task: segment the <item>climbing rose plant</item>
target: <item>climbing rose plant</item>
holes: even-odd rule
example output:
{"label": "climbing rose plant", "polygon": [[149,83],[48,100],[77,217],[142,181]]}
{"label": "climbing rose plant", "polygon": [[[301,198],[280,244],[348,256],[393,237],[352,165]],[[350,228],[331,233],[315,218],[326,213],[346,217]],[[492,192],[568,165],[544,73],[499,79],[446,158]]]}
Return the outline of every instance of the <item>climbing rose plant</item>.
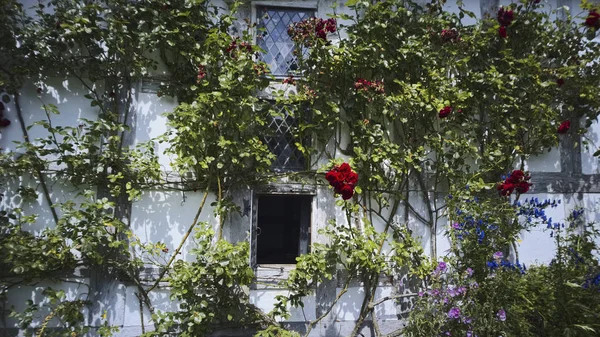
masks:
{"label": "climbing rose plant", "polygon": [[[88,92],[84,95],[99,118],[76,127],[56,126],[53,117],[61,111],[45,101],[45,84],[36,85],[44,112],[40,121],[24,126],[19,152],[0,154],[1,172],[24,200],[36,200],[41,193],[57,225],[36,235],[22,230],[36,221],[39,212],[7,207],[0,212],[0,266],[10,274],[0,282],[0,297],[15,289],[14,278],[25,284],[55,279],[83,264],[101,277],[114,272],[135,286],[140,305],[154,314],[145,336],[173,333],[183,336],[207,335],[222,327],[255,328],[258,336],[297,336],[280,323],[323,283],[347,274],[328,312],[345,296],[351,284],[359,284],[364,294],[351,336],[359,335],[369,319],[379,336],[378,306],[392,299],[411,309],[405,336],[506,336],[598,334],[598,273],[594,226],[582,222],[579,209],[564,223],[545,214],[559,202],[524,197],[536,181],[522,170],[525,161],[586,130],[600,114],[598,59],[600,48],[593,40],[600,30],[598,9],[584,1],[585,16],[554,20],[538,0],[512,3],[472,25],[463,24],[470,13],[459,3],[457,12],[447,12],[441,0],[421,6],[409,1],[348,0],[347,5],[361,16],[338,15],[328,18],[312,18],[292,24],[287,31],[296,46],[300,76],[286,78],[283,85],[297,87],[289,95],[269,87],[273,81],[250,32],[232,28],[240,2],[233,2],[227,14],[203,1],[86,2],[61,0],[38,3],[33,19],[14,0],[0,4],[0,44],[2,100],[20,113],[37,117],[35,112],[23,111],[17,103],[26,81],[41,73],[75,77]],[[248,243],[226,243],[222,230],[228,216],[236,216],[243,206],[233,202],[240,187],[255,187],[281,179],[303,184],[330,185],[337,199],[326,197],[344,217],[332,219],[319,232],[327,243],[313,242],[309,253],[299,256],[272,311],[266,314],[251,303],[247,292],[254,279]],[[123,200],[135,201],[156,188],[182,192],[205,191],[196,212],[200,216],[209,192],[215,195],[213,224],[193,220],[178,248],[137,238],[123,221]],[[152,74],[159,64],[167,67],[168,77],[162,82],[157,98],[177,97],[178,107],[167,114],[169,133],[137,148],[122,145],[129,129],[118,111],[129,111],[128,91],[119,90]],[[263,139],[270,121],[283,113],[256,94],[267,90],[296,122],[295,140],[311,135],[311,143],[295,143],[311,164],[302,172],[276,174],[270,169],[275,157]],[[539,226],[555,239],[556,255],[551,266],[525,266],[517,260],[520,234]],[[89,304],[46,289],[51,312],[65,324],[56,334],[83,334],[89,331],[80,312]],[[78,201],[55,202],[48,193],[47,174],[54,180],[85,190]],[[430,234],[445,230],[451,246],[448,252],[437,252],[436,235],[430,235],[427,255],[412,224],[418,221]],[[164,143],[181,181],[166,180],[156,157],[154,141]],[[171,298],[179,302],[179,310],[162,312],[154,307],[151,294],[168,282]],[[42,301],[12,314],[22,327],[30,327]],[[392,296],[378,297],[382,275],[400,281]],[[177,258],[188,236],[195,238],[192,262]],[[148,285],[138,272],[150,264],[162,273]],[[26,133],[30,127],[45,131],[49,137],[31,141]],[[0,126],[13,125],[0,104]],[[306,335],[323,319],[325,315],[306,323]],[[103,325],[100,331],[108,335],[115,329]]]}

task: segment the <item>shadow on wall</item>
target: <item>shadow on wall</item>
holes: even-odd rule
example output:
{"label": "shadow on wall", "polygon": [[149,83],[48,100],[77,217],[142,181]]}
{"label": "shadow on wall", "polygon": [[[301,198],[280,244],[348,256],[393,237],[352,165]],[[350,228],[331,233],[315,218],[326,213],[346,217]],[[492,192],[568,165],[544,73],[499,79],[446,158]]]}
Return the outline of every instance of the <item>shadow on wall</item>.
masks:
{"label": "shadow on wall", "polygon": [[582,154],[581,162],[582,160],[582,170],[584,174],[596,174],[600,173],[600,167],[599,158],[592,155],[598,150],[600,150],[600,124],[598,121],[594,121],[591,126],[588,132],[585,133],[582,137],[582,141],[586,141],[588,144],[588,149],[584,148],[584,146],[581,150]]}
{"label": "shadow on wall", "polygon": [[[140,239],[144,243],[155,243],[160,242],[165,243],[170,253],[174,252],[192,222],[203,197],[202,192],[154,191],[143,192],[141,199],[133,204],[132,208],[131,229]],[[216,230],[217,222],[210,204],[217,199],[210,193],[198,221],[206,221]],[[187,261],[195,260],[189,251],[193,246],[193,233],[187,240],[181,255]]]}
{"label": "shadow on wall", "polygon": [[[142,89],[143,91],[137,94],[134,104],[134,108],[136,112],[135,117],[135,142],[138,143],[149,141],[164,134],[168,131],[167,123],[168,121],[164,114],[173,111],[178,105],[176,99],[169,97],[158,97],[157,92],[151,92],[150,89]],[[169,147],[167,143],[160,144],[155,142],[154,148],[159,159],[159,163],[163,170],[171,171],[171,158],[165,154],[165,150]]]}
{"label": "shadow on wall", "polygon": [[[82,118],[94,120],[98,117],[99,108],[91,106],[91,101],[83,96],[90,92],[80,84],[79,80],[72,78],[47,77],[35,79],[24,84],[20,91],[20,104],[24,121],[27,127],[35,122],[48,119],[42,106],[51,104],[56,105],[61,114],[51,116],[53,126],[69,126],[74,127],[78,126]],[[2,129],[2,136],[0,143],[1,148],[15,150],[14,140],[23,141],[23,136],[13,100],[7,105],[6,117],[11,121],[11,125]],[[31,140],[49,136],[42,126],[34,126],[28,132]],[[104,88],[93,86],[99,94],[104,94]]]}
{"label": "shadow on wall", "polygon": [[[40,306],[40,310],[34,315],[34,319],[30,327],[35,328],[39,327],[45,318],[50,312],[50,302],[47,296],[42,293],[47,288],[51,288],[56,291],[62,290],[65,294],[64,300],[72,301],[77,300],[87,300],[89,292],[88,282],[90,281],[86,278],[69,278],[56,283],[47,281],[41,282],[32,286],[24,286],[26,285],[15,286],[7,295],[5,308],[7,311],[0,321],[0,328],[18,328],[17,321],[15,318],[7,317],[12,307],[17,312],[23,312],[26,308],[26,304],[29,299]],[[55,327],[60,325],[56,318],[49,322],[49,327]],[[87,317],[87,309],[84,305],[84,317]]]}

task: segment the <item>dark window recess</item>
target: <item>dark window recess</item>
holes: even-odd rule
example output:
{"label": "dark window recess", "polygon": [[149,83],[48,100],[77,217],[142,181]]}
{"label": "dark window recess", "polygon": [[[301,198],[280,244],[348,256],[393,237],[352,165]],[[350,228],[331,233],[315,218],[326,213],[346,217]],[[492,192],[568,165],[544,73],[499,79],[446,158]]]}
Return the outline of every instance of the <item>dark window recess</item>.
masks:
{"label": "dark window recess", "polygon": [[257,235],[256,260],[257,264],[295,264],[298,256],[308,253],[308,248],[310,244],[310,225],[312,196],[300,195],[259,195],[258,200]]}
{"label": "dark window recess", "polygon": [[[300,171],[306,169],[306,163],[304,155],[298,149],[296,145],[297,140],[294,136],[294,129],[298,127],[297,119],[290,115],[283,106],[279,107],[276,106],[280,113],[272,116],[271,112],[267,112],[268,116],[271,120],[269,124],[269,133],[265,135],[264,140],[270,150],[276,157],[272,165],[272,169],[277,172],[292,171]],[[308,139],[303,139],[299,142],[308,147]]]}
{"label": "dark window recess", "polygon": [[295,47],[293,42],[287,32],[288,26],[292,23],[298,22],[308,18],[314,16],[314,10],[299,8],[271,7],[267,6],[260,6],[256,8],[258,21],[257,28],[257,44],[266,52],[261,55],[261,60],[268,64],[272,74],[276,76],[285,76],[298,69],[297,57],[294,54]]}

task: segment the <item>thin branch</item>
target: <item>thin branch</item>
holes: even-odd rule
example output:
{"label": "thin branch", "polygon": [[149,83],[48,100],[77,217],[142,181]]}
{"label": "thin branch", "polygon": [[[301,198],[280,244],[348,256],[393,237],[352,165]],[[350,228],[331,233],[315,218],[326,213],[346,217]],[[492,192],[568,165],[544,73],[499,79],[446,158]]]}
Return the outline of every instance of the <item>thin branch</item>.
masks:
{"label": "thin branch", "polygon": [[218,190],[218,207],[219,215],[218,213],[219,218],[218,223],[219,223],[218,238],[220,241],[223,237],[223,222],[224,220],[222,212],[222,191],[221,180],[219,176],[217,176]]}
{"label": "thin branch", "polygon": [[139,293],[135,293],[135,294],[138,299],[139,303],[140,319],[142,334],[146,333],[145,332],[144,316],[143,311],[143,303],[141,295]]}
{"label": "thin branch", "polygon": [[372,309],[376,306],[379,305],[384,302],[390,300],[400,299],[401,298],[414,297],[418,295],[417,293],[407,293],[409,294],[396,295],[390,296],[386,296],[376,301],[369,304],[369,308]]}
{"label": "thin branch", "polygon": [[175,259],[181,250],[184,244],[191,233],[196,224],[206,201],[208,194],[208,188],[204,194],[203,198],[193,221],[176,250],[174,252],[171,258],[155,282],[146,292],[149,292],[156,288]]}
{"label": "thin branch", "polygon": [[435,225],[435,222],[433,218],[433,211],[431,203],[431,198],[430,198],[424,181],[420,173],[416,171],[416,176],[427,208],[429,219],[427,222],[429,225],[431,233],[430,232],[431,251],[430,249],[431,257],[434,258],[437,256],[437,251],[436,247],[437,243],[437,229]]}
{"label": "thin branch", "polygon": [[305,333],[305,337],[309,335],[314,326],[315,325],[328,315],[341,297],[348,291],[349,285],[352,278],[353,277],[348,277],[347,281],[345,282],[344,287],[336,297],[325,313],[324,313],[313,321],[309,322],[307,332]]}
{"label": "thin branch", "polygon": [[[42,172],[36,162],[35,166],[35,170],[39,180],[42,187],[43,193],[46,200],[48,204],[53,218],[56,225],[58,225],[59,219],[55,208],[51,199],[49,190]],[[22,110],[20,103],[20,96],[17,90],[14,94],[14,99],[17,115],[21,128],[22,133],[26,143],[31,144],[27,129],[25,122],[23,117]]]}

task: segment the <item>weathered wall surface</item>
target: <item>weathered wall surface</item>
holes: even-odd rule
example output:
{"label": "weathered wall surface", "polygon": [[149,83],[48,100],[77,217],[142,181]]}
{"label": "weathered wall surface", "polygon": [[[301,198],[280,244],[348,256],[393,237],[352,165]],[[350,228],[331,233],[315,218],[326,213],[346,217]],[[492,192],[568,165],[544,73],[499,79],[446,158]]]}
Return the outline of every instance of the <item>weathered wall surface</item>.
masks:
{"label": "weathered wall surface", "polygon": [[[547,154],[527,161],[527,169],[533,172],[535,185],[528,197],[563,200],[560,207],[548,210],[549,216],[560,221],[576,206],[586,208],[588,221],[600,221],[600,166],[597,159],[591,155],[600,145],[600,125],[596,122],[586,136],[591,143],[590,150],[572,146],[580,141],[573,138]],[[185,233],[202,198],[201,192],[157,191],[146,191],[132,207],[130,225],[136,236],[147,242],[164,242],[169,249],[174,250]],[[26,125],[44,118],[40,100],[57,105],[62,114],[54,117],[54,124],[76,126],[81,118],[94,119],[98,113],[83,96],[87,92],[71,78],[45,78],[31,80],[22,90],[22,102]],[[133,87],[135,118],[133,132],[136,142],[148,141],[167,132],[165,113],[174,109],[178,103],[172,98],[157,96],[157,82],[143,81]],[[150,313],[145,310],[141,313],[135,286],[121,282],[110,296],[111,305],[106,307],[108,323],[122,328],[118,336],[128,337],[140,335],[143,320],[146,327],[151,324]],[[330,314],[313,329],[311,336],[345,336],[353,329],[364,295],[363,288],[351,283],[350,289],[334,307]],[[88,275],[83,271],[81,275],[67,276],[63,282],[55,284],[40,284],[34,287],[21,287],[11,293],[4,308],[22,309],[26,299],[39,299],[41,289],[46,286],[65,290],[69,299],[85,299],[91,291]],[[328,188],[320,186],[303,192],[314,195],[311,217],[311,242],[323,242],[324,238],[318,235],[318,229],[325,227],[330,218],[342,223],[346,220]],[[287,291],[278,287],[276,281],[286,276],[292,266],[277,266],[257,266],[257,277],[262,284],[250,290],[250,300],[265,312],[272,309],[276,296]],[[344,286],[342,276],[318,287],[313,295],[305,299],[304,310],[294,310],[289,322],[301,330],[305,328],[301,323],[320,316]],[[550,262],[553,252],[553,241],[542,227],[523,234],[518,248],[520,260],[526,264]],[[324,17],[331,12],[354,14],[340,3],[332,0],[310,1],[252,1],[240,10],[239,30],[246,29],[244,18],[256,19],[255,5],[287,6],[307,6],[317,9],[317,16]],[[430,252],[431,236],[435,234],[438,255],[443,256],[450,245],[444,234],[447,224],[439,224],[437,233],[432,233],[414,217],[405,218],[400,210],[396,216],[399,222],[408,222],[415,235],[421,237],[426,252]],[[402,326],[402,318],[408,306],[387,301],[377,307],[383,333]],[[20,206],[26,210],[35,210],[42,215],[29,230],[36,231],[53,224],[46,201],[40,196],[35,202],[27,203],[8,197],[2,201],[3,205]],[[224,230],[225,237],[233,241],[248,240],[251,224],[250,212],[229,219]],[[13,106],[8,103],[6,116],[14,122],[10,127],[3,130],[0,139],[0,149],[15,149],[12,141],[22,139]],[[465,8],[477,14],[494,13],[496,7],[510,2],[493,0],[466,0]],[[375,298],[408,292],[408,287],[398,280],[382,280]],[[151,294],[157,310],[174,310],[178,305],[169,299],[168,289],[160,289]],[[77,192],[69,186],[51,185],[51,197],[56,201],[70,198]],[[160,163],[167,172],[171,170],[171,158],[163,153],[167,145],[156,143]],[[217,225],[212,210],[205,207],[199,219]],[[242,207],[252,196],[248,189],[240,193],[236,200]],[[571,1],[558,0],[549,2],[545,7],[572,6]],[[41,128],[35,127],[30,131],[32,139],[46,136]],[[188,260],[193,258],[189,253],[191,243],[184,245],[182,258]],[[7,318],[2,324],[7,328],[15,328],[15,322]],[[447,9],[457,11],[457,5],[448,2]],[[383,230],[384,223],[375,223],[376,229]],[[371,334],[368,326],[362,331],[365,336]],[[35,89],[42,86],[43,93],[38,96]],[[424,210],[426,205],[416,205],[417,210]],[[216,199],[210,194],[207,205]],[[166,70],[160,68],[154,75],[159,75]],[[40,325],[41,316],[35,324]],[[263,285],[266,280],[272,285]]]}

